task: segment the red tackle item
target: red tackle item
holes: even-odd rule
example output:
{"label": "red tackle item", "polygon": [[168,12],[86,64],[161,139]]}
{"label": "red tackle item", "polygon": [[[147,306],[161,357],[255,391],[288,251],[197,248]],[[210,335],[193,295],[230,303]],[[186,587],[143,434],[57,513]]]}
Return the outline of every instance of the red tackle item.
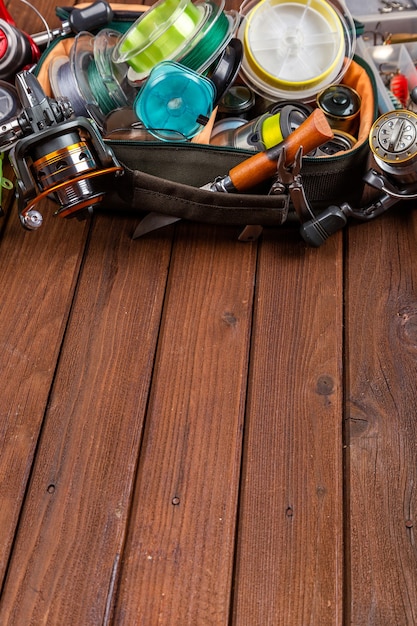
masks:
{"label": "red tackle item", "polygon": [[391,78],[390,85],[390,89],[392,93],[399,101],[404,108],[406,108],[409,97],[409,93],[408,84],[407,78],[398,70],[395,75]]}

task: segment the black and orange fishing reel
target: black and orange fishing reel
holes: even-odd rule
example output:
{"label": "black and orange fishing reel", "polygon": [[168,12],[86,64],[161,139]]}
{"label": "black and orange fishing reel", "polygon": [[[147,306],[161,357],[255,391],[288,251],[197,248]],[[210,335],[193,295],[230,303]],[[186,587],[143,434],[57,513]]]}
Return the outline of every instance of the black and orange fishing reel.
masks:
{"label": "black and orange fishing reel", "polygon": [[117,161],[112,151],[105,145],[97,128],[92,120],[81,117],[73,117],[73,109],[68,99],[62,98],[53,99],[46,96],[37,78],[31,72],[25,71],[18,74],[15,82],[22,109],[18,115],[4,122],[0,127],[0,151],[7,152],[17,179],[16,183],[19,215],[22,225],[31,230],[38,228],[42,223],[42,216],[37,207],[39,201],[47,196],[58,204],[55,214],[66,218],[75,216],[80,219],[86,217],[104,198],[106,187],[103,177],[112,178],[122,174],[123,168]]}

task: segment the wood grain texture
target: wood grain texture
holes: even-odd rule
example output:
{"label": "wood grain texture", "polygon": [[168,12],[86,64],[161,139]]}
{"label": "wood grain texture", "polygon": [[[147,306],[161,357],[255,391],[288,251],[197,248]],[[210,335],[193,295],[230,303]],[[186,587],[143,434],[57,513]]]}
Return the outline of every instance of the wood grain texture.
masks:
{"label": "wood grain texture", "polygon": [[219,625],[228,623],[242,436],[245,403],[256,255],[256,246],[238,243],[235,230],[183,225],[174,250],[143,444],[138,472],[138,477],[115,614],[115,624],[165,624],[170,626]]}
{"label": "wood grain texture", "polygon": [[259,258],[245,435],[245,450],[242,480],[235,579],[235,600],[233,623],[237,626],[286,625],[333,625],[341,623],[343,595],[342,560],[342,382],[341,375],[342,273],[341,238],[335,237],[321,251],[307,249],[297,239],[295,231],[264,239]]}
{"label": "wood grain texture", "polygon": [[58,219],[47,219],[52,205],[42,204],[46,224],[40,233],[30,233],[22,229],[15,210],[11,214],[0,243],[0,278],[3,296],[0,303],[0,345],[2,357],[0,362],[2,385],[0,413],[0,532],[2,539],[0,546],[0,576],[3,578],[24,496],[33,458],[35,452],[63,335],[68,318],[83,252],[88,225],[77,223],[66,223]]}
{"label": "wood grain texture", "polygon": [[[35,450],[54,373],[58,354],[70,309],[89,225],[74,222],[70,223],[51,217],[54,207],[50,202],[42,202],[39,207],[45,218],[45,227],[39,234],[25,232],[20,225],[15,204],[10,208],[10,194],[2,190],[7,216],[1,219],[0,272],[3,297],[0,306],[0,332],[2,389],[0,412],[0,534],[2,538],[0,546],[0,579],[3,580]],[[19,3],[6,3],[14,19],[23,29],[26,24],[42,31],[43,25],[28,6]],[[55,24],[54,9],[49,2],[41,0],[37,7]],[[5,175],[15,180],[6,158],[4,162]]]}
{"label": "wood grain texture", "polygon": [[346,322],[347,362],[346,419],[348,438],[348,466],[347,485],[350,498],[348,507],[350,535],[348,543],[350,562],[347,622],[359,626],[371,624],[409,625],[417,623],[417,554],[415,537],[417,502],[417,433],[416,418],[417,396],[417,335],[416,331],[417,305],[416,293],[417,275],[415,256],[417,241],[417,222],[412,213],[399,210],[371,224],[350,229],[349,235],[346,302],[347,310]]}
{"label": "wood grain texture", "polygon": [[[14,205],[0,224],[0,334],[2,387],[0,409],[0,576],[0,624],[7,626],[308,626],[410,626],[417,623],[417,555],[415,533],[417,466],[417,384],[416,219],[410,210],[397,210],[366,225],[349,224],[347,235],[336,234],[321,249],[306,249],[295,228],[267,230],[254,245],[237,242],[238,229],[181,223],[132,242],[135,220],[100,214],[91,224],[52,218],[50,202],[41,203],[46,223],[36,234],[22,231]],[[28,32],[43,30],[43,25],[23,2],[7,3],[17,23]],[[49,0],[35,3],[52,28],[60,23]],[[240,7],[238,0],[227,0],[227,9]]]}
{"label": "wood grain texture", "polygon": [[171,247],[170,238],[138,242],[131,239],[132,221],[98,219],[92,234],[89,253],[84,265],[43,427],[43,431],[2,598],[0,613],[0,623],[25,624],[33,623],[72,624],[102,624],[105,619],[119,562],[128,517],[156,341],[158,333]]}

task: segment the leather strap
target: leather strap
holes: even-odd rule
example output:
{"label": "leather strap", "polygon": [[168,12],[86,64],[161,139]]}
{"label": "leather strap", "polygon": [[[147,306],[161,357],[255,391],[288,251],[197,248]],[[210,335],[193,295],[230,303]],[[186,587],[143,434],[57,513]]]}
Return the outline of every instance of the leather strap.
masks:
{"label": "leather strap", "polygon": [[137,170],[132,170],[126,167],[124,174],[116,180],[118,197],[125,203],[126,208],[142,211],[155,212],[197,222],[230,225],[248,225],[279,226],[287,220],[289,200],[287,195],[230,194],[217,192],[213,192],[171,181]]}

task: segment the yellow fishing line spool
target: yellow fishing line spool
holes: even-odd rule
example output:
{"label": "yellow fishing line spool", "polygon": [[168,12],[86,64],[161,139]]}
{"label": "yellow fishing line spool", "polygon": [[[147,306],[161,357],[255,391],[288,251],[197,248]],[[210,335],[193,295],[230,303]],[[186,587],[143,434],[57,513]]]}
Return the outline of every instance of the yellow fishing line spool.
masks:
{"label": "yellow fishing line spool", "polygon": [[146,78],[154,66],[158,63],[176,58],[196,35],[209,17],[207,4],[194,4],[189,0],[159,0],[134,23],[123,36],[113,52],[113,60],[117,63],[125,62],[136,72],[136,81]]}
{"label": "yellow fishing line spool", "polygon": [[330,2],[326,0],[262,0],[258,3],[251,0],[242,3],[241,13],[243,18],[238,33],[244,49],[244,57],[242,63],[242,73],[246,83],[257,92],[266,97],[279,98],[310,98],[332,81],[339,80],[349,60],[353,57],[355,30],[353,20],[346,8],[338,6],[338,0]]}
{"label": "yellow fishing line spool", "polygon": [[266,116],[263,122],[262,127],[262,139],[266,149],[276,145],[284,140],[280,122],[281,112],[280,112],[272,116]]}
{"label": "yellow fishing line spool", "polygon": [[342,26],[339,17],[331,5],[323,0],[294,0],[290,2],[283,0],[262,0],[247,18],[243,42],[248,62],[254,73],[268,84],[282,88],[303,89],[319,84],[332,72],[342,64],[344,52],[344,39]]}

